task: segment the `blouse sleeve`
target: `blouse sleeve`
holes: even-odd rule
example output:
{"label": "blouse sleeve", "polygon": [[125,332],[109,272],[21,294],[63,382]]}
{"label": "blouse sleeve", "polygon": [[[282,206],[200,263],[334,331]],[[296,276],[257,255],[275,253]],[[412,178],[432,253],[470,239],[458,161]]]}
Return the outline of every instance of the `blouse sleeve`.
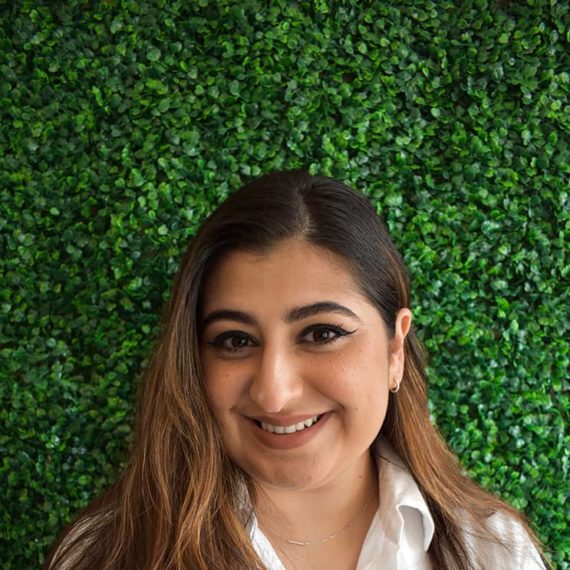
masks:
{"label": "blouse sleeve", "polygon": [[503,570],[546,570],[541,556],[523,527],[516,520],[506,513],[499,512],[491,516],[488,522],[489,529],[494,532],[502,544],[485,541],[484,545],[481,541],[468,536],[467,541],[478,557],[482,557],[485,561],[485,567]]}

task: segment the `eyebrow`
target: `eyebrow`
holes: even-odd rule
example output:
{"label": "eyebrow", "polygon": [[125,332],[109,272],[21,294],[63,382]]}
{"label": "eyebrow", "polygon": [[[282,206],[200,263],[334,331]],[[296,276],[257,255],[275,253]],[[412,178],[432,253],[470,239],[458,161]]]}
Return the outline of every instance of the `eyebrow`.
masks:
{"label": "eyebrow", "polygon": [[[362,323],[360,318],[350,309],[342,305],[332,301],[322,301],[311,304],[294,308],[288,311],[285,317],[285,322],[289,324],[303,319],[323,313],[332,313],[352,318]],[[230,320],[253,326],[258,324],[254,316],[248,313],[240,311],[228,309],[220,309],[209,313],[202,323],[202,327],[204,328],[216,321],[225,320]]]}

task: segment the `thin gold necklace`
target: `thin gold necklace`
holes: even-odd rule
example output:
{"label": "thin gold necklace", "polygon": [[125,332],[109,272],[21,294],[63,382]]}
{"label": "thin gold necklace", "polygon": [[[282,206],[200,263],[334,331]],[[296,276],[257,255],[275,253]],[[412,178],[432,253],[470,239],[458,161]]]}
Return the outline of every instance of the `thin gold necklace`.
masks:
{"label": "thin gold necklace", "polygon": [[354,517],[343,528],[336,532],[330,535],[320,539],[311,541],[304,541],[293,539],[287,539],[287,543],[298,546],[309,546],[326,543],[332,540],[341,534],[347,531],[350,527],[358,518],[364,511],[370,502],[371,499],[374,494],[374,491],[368,497],[365,503]]}

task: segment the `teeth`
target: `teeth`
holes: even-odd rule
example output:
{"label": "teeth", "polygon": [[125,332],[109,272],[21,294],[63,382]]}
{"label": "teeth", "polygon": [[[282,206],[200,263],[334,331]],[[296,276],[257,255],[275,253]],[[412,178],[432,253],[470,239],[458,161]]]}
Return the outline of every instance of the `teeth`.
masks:
{"label": "teeth", "polygon": [[290,434],[299,431],[311,426],[316,423],[320,416],[313,416],[313,417],[298,423],[287,426],[281,426],[269,424],[264,422],[260,422],[262,429],[271,433],[282,434]]}

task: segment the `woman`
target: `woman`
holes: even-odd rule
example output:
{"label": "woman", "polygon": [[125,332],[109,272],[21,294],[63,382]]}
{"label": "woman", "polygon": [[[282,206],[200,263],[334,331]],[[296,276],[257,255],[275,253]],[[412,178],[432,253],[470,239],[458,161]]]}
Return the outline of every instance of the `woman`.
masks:
{"label": "woman", "polygon": [[429,420],[421,349],[413,331],[407,272],[381,221],[365,198],[335,180],[294,171],[270,174],[252,182],[234,194],[205,222],[186,253],[175,281],[162,333],[141,393],[135,442],[127,469],[112,489],[91,504],[62,535],[44,568],[115,569],[257,569],[336,568],[543,569],[537,540],[519,513],[469,481]]}

